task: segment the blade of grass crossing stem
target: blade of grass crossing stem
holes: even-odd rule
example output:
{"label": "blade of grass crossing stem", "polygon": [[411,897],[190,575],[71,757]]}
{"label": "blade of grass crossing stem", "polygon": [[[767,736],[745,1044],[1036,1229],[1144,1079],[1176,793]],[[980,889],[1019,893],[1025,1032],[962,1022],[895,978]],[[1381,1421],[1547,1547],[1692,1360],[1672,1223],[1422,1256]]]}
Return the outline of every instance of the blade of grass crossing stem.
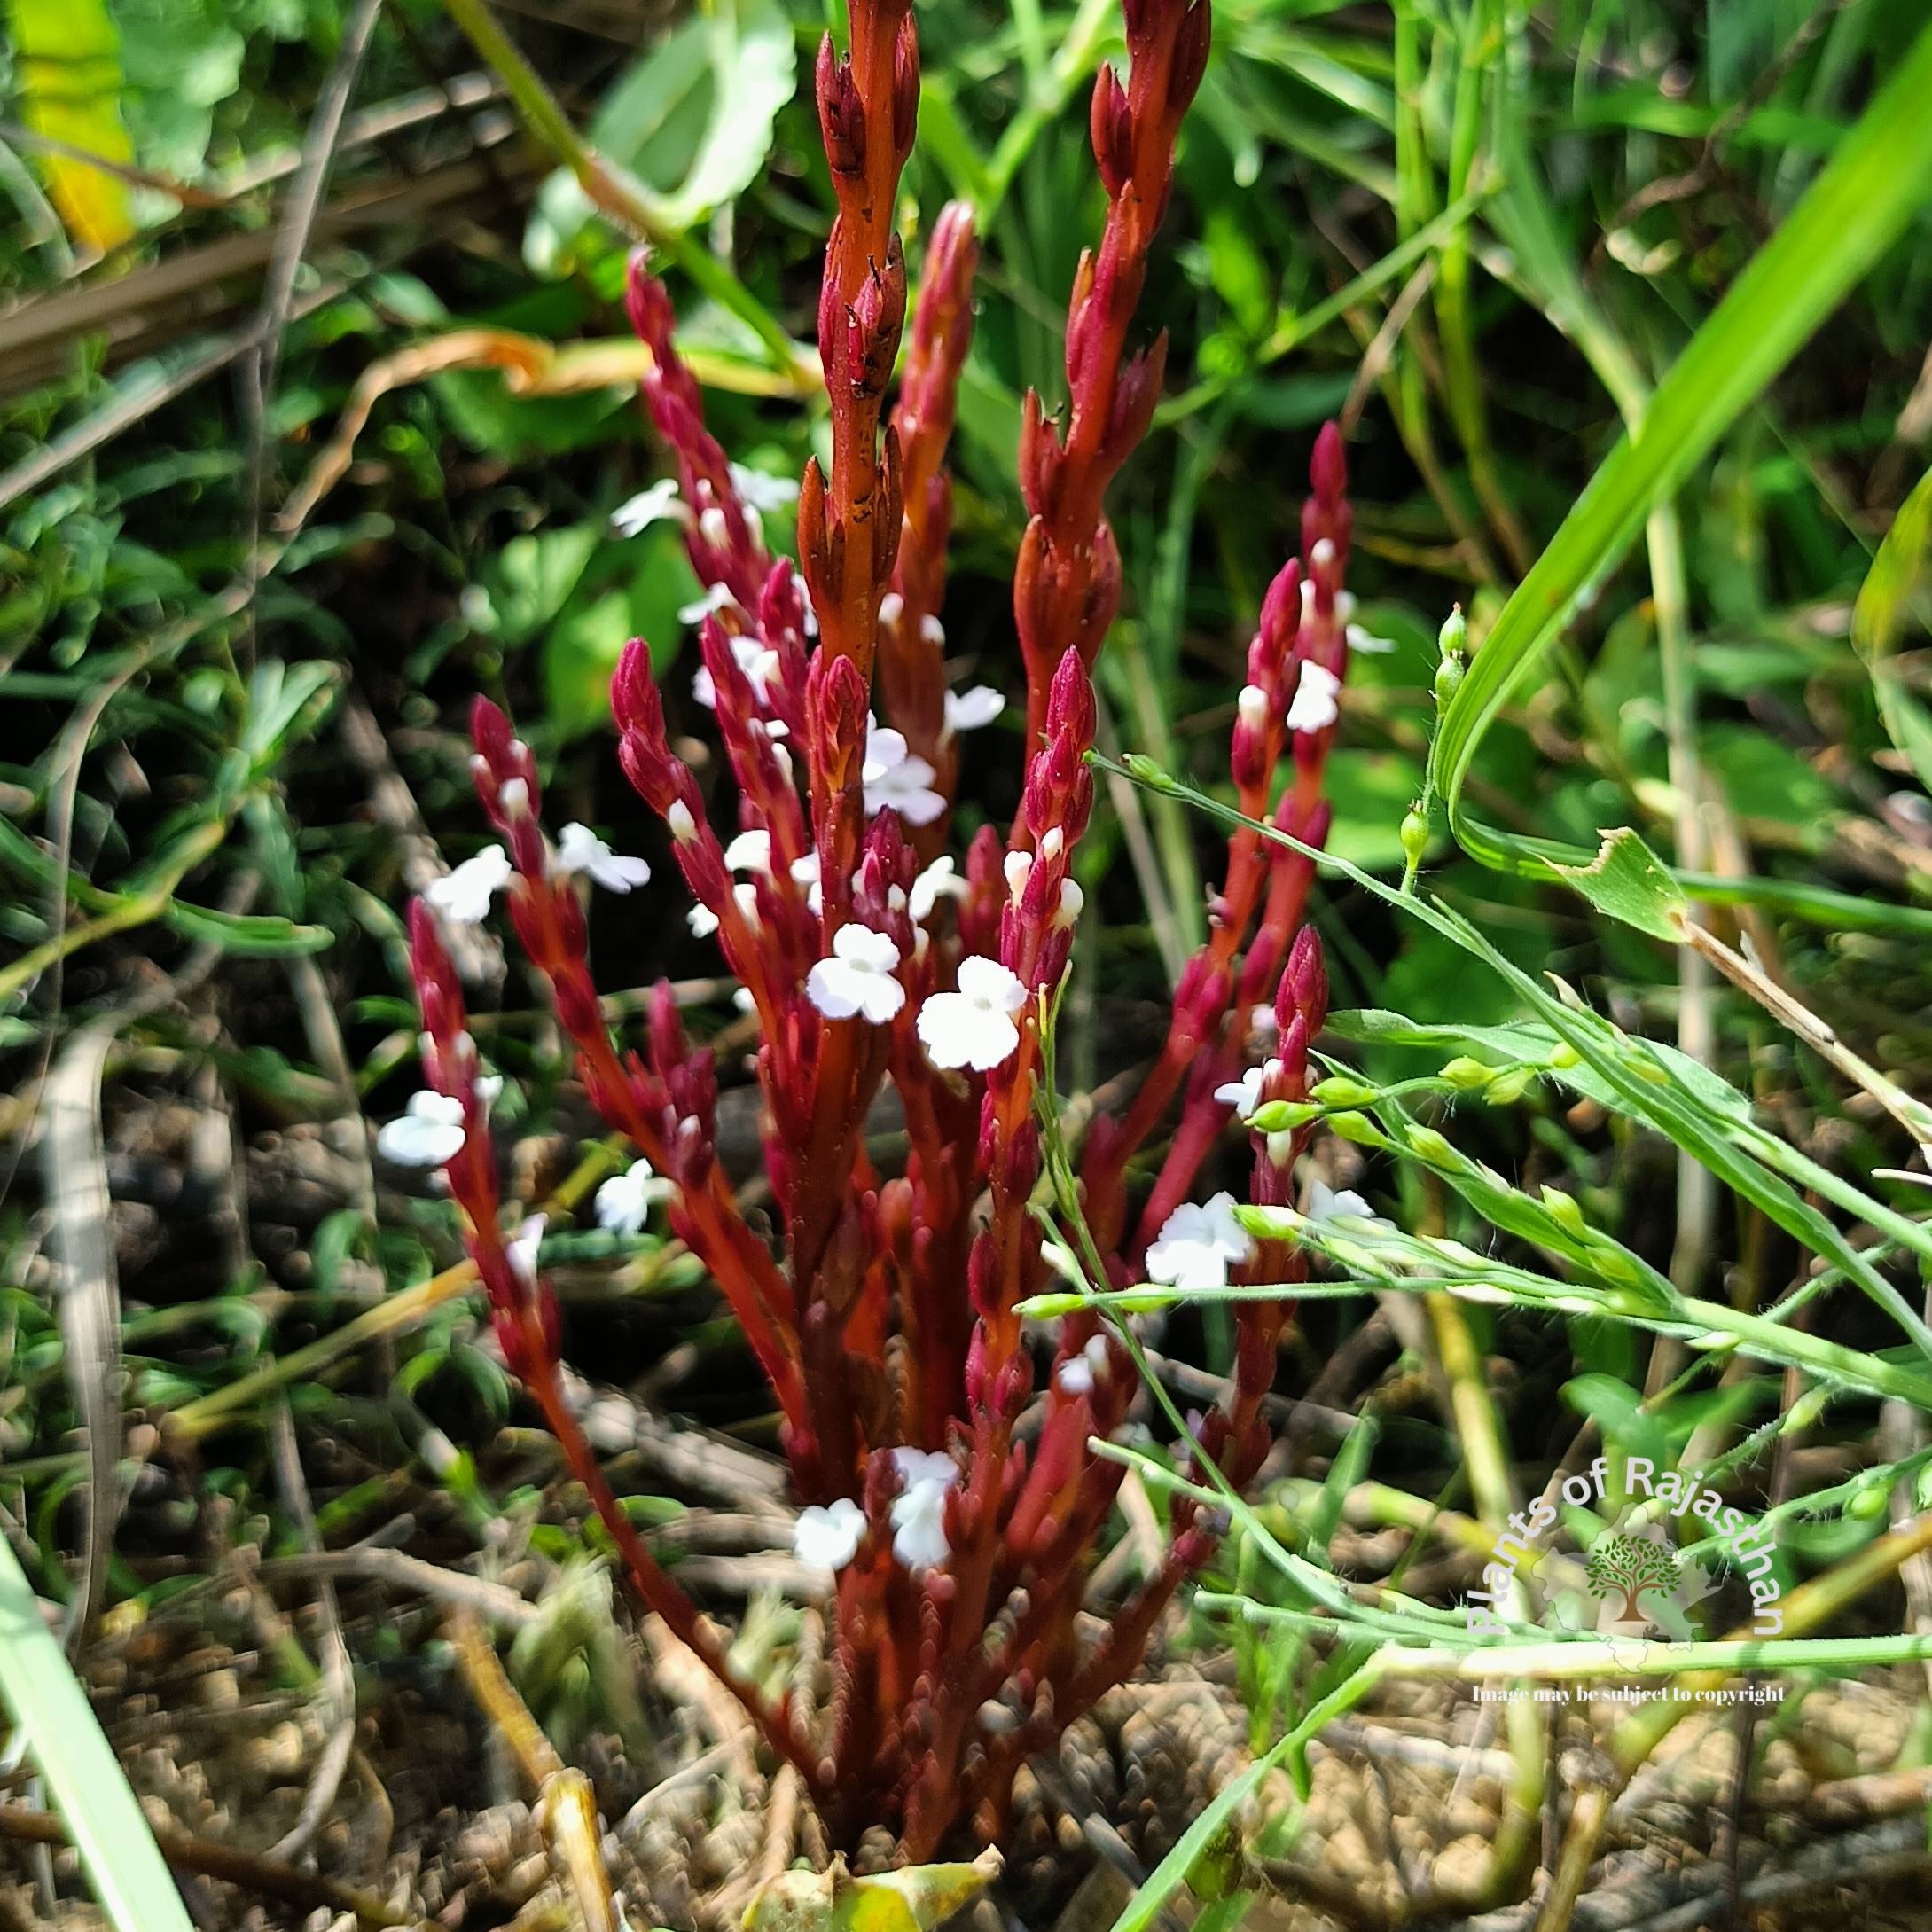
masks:
{"label": "blade of grass crossing stem", "polygon": [[1348,862],[1310,846],[1271,825],[1260,824],[1136,756],[1119,766],[1090,753],[1098,769],[1121,771],[1149,789],[1179,797],[1221,823],[1244,825],[1266,839],[1296,851],[1325,872],[1338,873],[1391,908],[1421,922],[1491,967],[1607,1086],[1620,1110],[1649,1125],[1695,1156],[1793,1237],[1836,1264],[1932,1361],[1932,1326],[1818,1208],[1772,1170],[1803,1171],[1805,1185],[1932,1260],[1932,1239],[1925,1229],[1755,1126],[1745,1102],[1742,1116],[1713,1108],[1710,1097],[1725,1084],[1708,1070],[1675,1060],[1651,1043],[1633,1039],[1599,1013],[1560,998],[1498,951],[1474,926],[1443,904],[1404,895]]}
{"label": "blade of grass crossing stem", "polygon": [[24,1735],[82,1859],[99,1903],[119,1932],[193,1932],[189,1919],[137,1799],[60,1647],[43,1620],[40,1606],[10,1545],[0,1537],[0,1695]]}
{"label": "blade of grass crossing stem", "polygon": [[1932,716],[1910,692],[1891,658],[1932,550],[1932,471],[1928,471],[1900,507],[1864,583],[1855,604],[1851,627],[1853,642],[1867,669],[1882,720],[1896,748],[1909,760],[1921,785],[1932,788]]}
{"label": "blade of grass crossing stem", "polygon": [[1462,791],[1479,745],[1503,703],[1532,671],[1583,597],[1618,560],[1654,504],[1672,492],[1903,230],[1932,182],[1932,23],[1921,30],[1889,82],[1773,238],[1756,254],[1656,387],[1639,424],[1609,455],[1504,609],[1443,718],[1431,754],[1431,771],[1459,844],[1484,864],[1535,877],[1555,878],[1555,863],[1588,864],[1589,854],[1514,835],[1474,818],[1464,808]]}

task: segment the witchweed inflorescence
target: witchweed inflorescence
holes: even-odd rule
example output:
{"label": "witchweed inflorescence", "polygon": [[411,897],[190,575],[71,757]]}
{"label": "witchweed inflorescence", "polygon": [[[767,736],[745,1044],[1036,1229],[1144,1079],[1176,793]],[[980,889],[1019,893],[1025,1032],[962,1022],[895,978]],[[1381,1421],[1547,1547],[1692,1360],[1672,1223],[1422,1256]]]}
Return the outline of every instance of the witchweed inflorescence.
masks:
{"label": "witchweed inflorescence", "polygon": [[[1004,841],[988,825],[959,860],[946,850],[960,734],[1000,715],[1003,693],[950,688],[940,619],[951,505],[945,458],[971,320],[976,246],[969,210],[950,207],[932,230],[896,405],[885,407],[909,309],[904,254],[890,223],[918,103],[919,46],[909,0],[851,0],[849,52],[821,48],[816,90],[838,212],[826,251],[817,335],[832,420],[830,465],[810,464],[797,494],[799,569],[770,556],[760,523],[777,495],[728,461],[677,348],[669,297],[640,260],[630,275],[629,313],[653,356],[642,398],[677,469],[630,512],[677,516],[703,585],[696,700],[710,708],[738,796],[736,829],[715,831],[694,774],[672,749],[646,644],[627,647],[612,689],[622,770],[668,830],[694,932],[713,935],[757,1023],[764,1156],[781,1237],[778,1252],[747,1223],[716,1157],[714,1068],[661,989],[639,1052],[619,1048],[601,1015],[588,962],[583,889],[663,890],[646,865],[575,824],[546,839],[535,759],[497,706],[475,704],[473,775],[499,841],[443,880],[411,919],[428,1086],[383,1138],[396,1158],[444,1166],[509,1363],[541,1407],[614,1538],[637,1595],[728,1685],[843,1839],[884,1824],[919,1858],[960,1822],[993,1834],[1018,1768],[1135,1667],[1165,1606],[1215,1546],[1218,1522],[1177,1498],[1165,1563],[1099,1627],[1082,1620],[1092,1556],[1123,1473],[1088,1445],[1122,1428],[1136,1389],[1128,1354],[1091,1312],[1064,1318],[1042,1374],[1018,1310],[1043,1285],[1043,1023],[1067,968],[1083,901],[1072,864],[1093,807],[1094,662],[1121,600],[1121,562],[1102,500],[1159,397],[1165,342],[1128,352],[1152,238],[1169,195],[1177,135],[1208,52],[1208,0],[1125,0],[1126,78],[1101,68],[1091,129],[1108,211],[1068,305],[1064,423],[1029,394],[1018,461],[1028,519],[1013,583],[1029,754],[1021,807]],[[719,1639],[630,1527],[562,1396],[555,1307],[535,1263],[540,1224],[505,1232],[479,1062],[439,922],[477,919],[498,896],[553,998],[589,1099],[639,1156],[597,1197],[602,1224],[634,1232],[661,1193],[675,1232],[707,1264],[770,1384],[800,1502],[798,1555],[836,1576],[831,1698],[813,1724],[731,1675]],[[1245,829],[1231,840],[1204,945],[1181,974],[1167,1038],[1129,1108],[1091,1125],[1078,1160],[1086,1230],[1111,1286],[1295,1282],[1305,1264],[1291,1244],[1255,1240],[1224,1193],[1195,1202],[1196,1180],[1232,1122],[1304,1095],[1327,991],[1319,943],[1302,919],[1310,862]],[[1268,589],[1237,703],[1229,763],[1240,809],[1318,847],[1328,828],[1323,780],[1350,641],[1344,457],[1333,425],[1317,440],[1299,551]],[[1262,1411],[1288,1303],[1240,1301],[1231,1395],[1198,1428],[1200,1446],[1236,1484],[1254,1475],[1268,1444]],[[1305,1130],[1251,1133],[1255,1202],[1289,1203]],[[886,1082],[903,1103],[908,1147],[900,1172],[875,1169],[862,1129]]]}

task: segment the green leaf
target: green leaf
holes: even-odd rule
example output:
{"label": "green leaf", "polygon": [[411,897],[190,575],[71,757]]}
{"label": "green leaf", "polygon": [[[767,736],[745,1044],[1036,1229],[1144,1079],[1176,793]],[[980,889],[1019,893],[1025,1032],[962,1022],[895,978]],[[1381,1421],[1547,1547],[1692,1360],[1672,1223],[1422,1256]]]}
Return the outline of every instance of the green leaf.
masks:
{"label": "green leaf", "polygon": [[[667,229],[682,233],[752,185],[770,153],[778,115],[796,90],[796,40],[791,23],[776,0],[718,0],[713,8],[683,21],[624,73],[605,98],[586,129],[591,145],[662,195],[654,210]],[[525,235],[524,260],[537,275],[561,276],[572,269],[575,248],[595,213],[586,194],[568,171],[559,171],[544,182]]]}
{"label": "green leaf", "polygon": [[0,1537],[0,1695],[25,1738],[82,1858],[97,1897],[117,1932],[192,1932],[190,1920],[137,1801],[67,1659],[43,1620],[39,1603],[10,1545]]}
{"label": "green leaf", "polygon": [[[1556,864],[1588,867],[1585,855],[1504,832],[1474,818],[1465,809],[1464,790],[1476,752],[1500,709],[1555,643],[1572,613],[1617,562],[1655,505],[1665,499],[1772,380],[1848,291],[1901,233],[1932,181],[1932,118],[1923,107],[1932,92],[1932,24],[1906,50],[1890,79],[1773,237],[1759,250],[1690,341],[1502,611],[1446,711],[1432,748],[1432,775],[1459,843],[1485,864],[1545,878],[1560,876]],[[1701,896],[1705,880],[1685,882]]]}
{"label": "green leaf", "polygon": [[1867,667],[1881,714],[1894,746],[1909,759],[1921,786],[1932,788],[1932,714],[1909,693],[1891,661],[1899,637],[1911,616],[1912,598],[1926,567],[1928,547],[1932,547],[1932,471],[1927,472],[1901,507],[1868,572],[1853,608],[1851,640]]}
{"label": "green leaf", "polygon": [[1584,896],[1601,912],[1668,943],[1678,943],[1688,903],[1680,887],[1633,829],[1623,827],[1605,833],[1596,858],[1579,867],[1552,859],[1553,869]]}
{"label": "green leaf", "polygon": [[[35,133],[111,163],[130,164],[135,153],[121,113],[124,84],[120,37],[102,0],[7,0],[12,34],[12,75],[22,119]],[[41,151],[34,158],[69,234],[86,250],[106,253],[136,232],[126,180],[64,152]]]}
{"label": "green leaf", "polygon": [[1562,1395],[1579,1415],[1597,1421],[1607,1443],[1647,1457],[1659,1468],[1670,1467],[1671,1459],[1668,1433],[1659,1418],[1645,1410],[1639,1394],[1612,1374],[1588,1373],[1574,1378],[1563,1386]]}
{"label": "green leaf", "polygon": [[485,587],[496,636],[508,648],[526,644],[556,618],[579,582],[603,536],[601,526],[587,523],[516,536],[503,546],[488,574]]}
{"label": "green leaf", "polygon": [[316,952],[332,945],[333,936],[327,927],[297,923],[276,915],[239,915],[176,900],[170,903],[160,917],[171,928],[197,942],[207,942],[237,957],[278,957]]}

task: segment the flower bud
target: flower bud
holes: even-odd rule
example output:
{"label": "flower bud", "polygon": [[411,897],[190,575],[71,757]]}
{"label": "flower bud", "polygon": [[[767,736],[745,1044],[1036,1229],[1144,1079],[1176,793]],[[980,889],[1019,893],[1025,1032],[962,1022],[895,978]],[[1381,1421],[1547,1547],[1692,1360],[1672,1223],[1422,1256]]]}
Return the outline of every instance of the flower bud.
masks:
{"label": "flower bud", "polygon": [[866,151],[864,111],[849,61],[838,57],[829,33],[823,37],[817,59],[816,87],[821,130],[828,167],[834,176],[853,176],[864,174]]}
{"label": "flower bud", "polygon": [[1407,869],[1412,872],[1419,868],[1427,851],[1430,835],[1430,822],[1417,802],[1405,814],[1400,826],[1399,837]]}
{"label": "flower bud", "polygon": [[1090,110],[1090,129],[1094,155],[1108,198],[1118,199],[1132,176],[1132,128],[1126,95],[1110,63],[1103,62],[1098,74]]}

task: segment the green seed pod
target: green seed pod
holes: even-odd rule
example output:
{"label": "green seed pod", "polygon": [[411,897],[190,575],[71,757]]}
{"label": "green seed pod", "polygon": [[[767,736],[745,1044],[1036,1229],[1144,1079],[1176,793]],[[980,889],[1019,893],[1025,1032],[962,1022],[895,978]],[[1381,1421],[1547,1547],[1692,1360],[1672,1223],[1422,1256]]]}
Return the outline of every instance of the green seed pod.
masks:
{"label": "green seed pod", "polygon": [[1427,850],[1430,832],[1429,820],[1420,809],[1419,800],[1406,813],[1401,824],[1399,836],[1407,868],[1412,872],[1420,866]]}
{"label": "green seed pod", "polygon": [[1586,1232],[1586,1225],[1580,1206],[1573,1196],[1563,1191],[1545,1185],[1541,1191],[1541,1200],[1550,1216],[1574,1236],[1582,1237]]}
{"label": "green seed pod", "polygon": [[1353,1111],[1342,1111],[1329,1115],[1326,1122],[1328,1129],[1340,1138],[1356,1144],[1379,1147],[1387,1145],[1386,1138],[1372,1121],[1365,1115]]}
{"label": "green seed pod", "polygon": [[1320,1081],[1310,1090],[1311,1098],[1326,1107],[1358,1107],[1372,1103],[1380,1097],[1380,1090],[1347,1076],[1335,1075]]}
{"label": "green seed pod", "polygon": [[1855,1520],[1873,1521],[1884,1514],[1888,1506],[1889,1485],[1881,1479],[1864,1481],[1847,1497],[1844,1512]]}
{"label": "green seed pod", "polygon": [[1501,1070],[1490,1083],[1485,1098],[1489,1104],[1498,1106],[1512,1105],[1521,1099],[1536,1078],[1534,1068],[1519,1066]]}
{"label": "green seed pod", "polygon": [[1462,1164],[1455,1148],[1441,1133],[1433,1129],[1418,1126],[1408,1130],[1406,1143],[1410,1151],[1428,1166],[1455,1169]]}
{"label": "green seed pod", "polygon": [[1488,1087],[1495,1076],[1496,1070],[1469,1056],[1457,1056],[1442,1068],[1440,1076],[1459,1091],[1468,1092],[1479,1091]]}

